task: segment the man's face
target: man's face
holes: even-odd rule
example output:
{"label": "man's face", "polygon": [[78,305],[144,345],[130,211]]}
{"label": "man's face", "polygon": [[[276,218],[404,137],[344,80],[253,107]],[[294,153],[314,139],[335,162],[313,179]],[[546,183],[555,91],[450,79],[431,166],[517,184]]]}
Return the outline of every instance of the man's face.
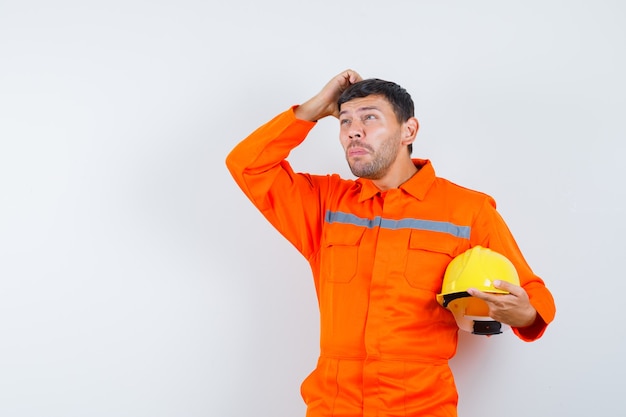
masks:
{"label": "man's face", "polygon": [[358,98],[342,104],[339,115],[340,127],[340,140],[346,154],[346,158],[352,172],[355,176],[374,180],[382,178],[390,170],[397,158],[398,154],[403,147],[401,141],[401,125],[398,121],[391,105],[384,97],[375,95],[362,98]]}

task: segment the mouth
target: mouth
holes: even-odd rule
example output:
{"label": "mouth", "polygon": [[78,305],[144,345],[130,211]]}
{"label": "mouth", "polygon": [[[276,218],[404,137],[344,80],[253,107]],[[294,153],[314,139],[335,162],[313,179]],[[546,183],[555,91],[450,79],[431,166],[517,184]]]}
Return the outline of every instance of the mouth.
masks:
{"label": "mouth", "polygon": [[347,156],[350,157],[357,157],[367,155],[371,152],[366,148],[358,146],[352,146],[347,149]]}

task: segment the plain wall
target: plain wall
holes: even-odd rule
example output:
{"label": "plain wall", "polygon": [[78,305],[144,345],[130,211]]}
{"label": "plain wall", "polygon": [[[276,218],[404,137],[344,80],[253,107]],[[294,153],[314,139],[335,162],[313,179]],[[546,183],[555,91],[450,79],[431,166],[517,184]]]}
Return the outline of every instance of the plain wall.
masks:
{"label": "plain wall", "polygon": [[[626,415],[623,393],[626,335],[623,317],[626,188],[624,158],[626,95],[626,6],[620,1],[314,1],[119,1],[0,1],[0,415],[9,417],[102,416],[305,416],[298,386],[315,365],[318,348],[318,315],[311,274],[305,261],[262,217],[235,186],[223,163],[230,148],[261,124],[292,105],[305,101],[341,70],[352,67],[364,76],[394,80],[412,92],[421,126],[413,155],[431,159],[439,176],[492,195],[531,266],[553,292],[559,312],[541,341],[522,343],[512,333],[486,338],[463,334],[453,365],[460,394],[459,415],[488,417]],[[297,170],[318,173],[337,172],[350,177],[338,140],[336,121],[323,119],[290,159]]]}

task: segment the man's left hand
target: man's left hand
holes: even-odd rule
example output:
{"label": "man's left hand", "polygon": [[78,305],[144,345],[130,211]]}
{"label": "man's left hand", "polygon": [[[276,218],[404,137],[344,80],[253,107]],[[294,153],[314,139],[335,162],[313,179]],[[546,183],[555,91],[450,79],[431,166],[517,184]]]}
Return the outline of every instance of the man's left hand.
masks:
{"label": "man's left hand", "polygon": [[473,288],[467,290],[470,295],[483,300],[488,304],[491,318],[502,323],[507,324],[513,327],[526,327],[532,325],[536,318],[537,313],[534,307],[530,303],[527,292],[521,287],[505,281],[495,280],[493,283],[496,288],[509,292],[509,294],[503,294],[485,293]]}

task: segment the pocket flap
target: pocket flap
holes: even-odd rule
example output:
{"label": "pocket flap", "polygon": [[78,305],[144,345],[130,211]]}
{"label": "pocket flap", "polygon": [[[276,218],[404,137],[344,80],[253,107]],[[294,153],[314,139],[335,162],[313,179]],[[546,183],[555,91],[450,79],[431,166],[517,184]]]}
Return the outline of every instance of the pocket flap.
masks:
{"label": "pocket flap", "polygon": [[421,230],[412,230],[409,243],[409,249],[417,249],[447,254],[447,255],[454,256],[459,246],[459,238],[446,233]]}
{"label": "pocket flap", "polygon": [[364,228],[350,225],[337,225],[327,229],[325,241],[326,246],[355,246],[359,245],[363,236],[365,230]]}

